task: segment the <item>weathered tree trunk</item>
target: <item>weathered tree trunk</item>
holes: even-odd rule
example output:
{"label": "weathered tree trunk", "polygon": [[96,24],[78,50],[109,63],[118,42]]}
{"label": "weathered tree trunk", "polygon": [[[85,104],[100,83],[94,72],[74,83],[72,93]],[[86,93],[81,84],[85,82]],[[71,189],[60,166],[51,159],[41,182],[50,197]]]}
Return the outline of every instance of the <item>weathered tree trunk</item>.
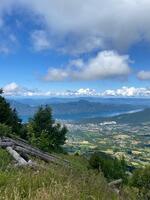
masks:
{"label": "weathered tree trunk", "polygon": [[122,184],[123,180],[122,179],[118,179],[118,180],[113,181],[109,183],[109,186],[120,186]]}
{"label": "weathered tree trunk", "polygon": [[13,147],[7,147],[6,149],[11,155],[18,163],[19,166],[24,166],[28,164],[29,163],[25,161],[16,151],[11,148]]}
{"label": "weathered tree trunk", "polygon": [[0,147],[5,148],[9,146],[13,146],[13,142],[4,142],[0,141]]}
{"label": "weathered tree trunk", "polygon": [[46,162],[52,162],[56,164],[65,165],[69,165],[69,161],[65,160],[54,155],[49,154],[42,151],[35,147],[33,147],[24,141],[22,140],[15,140],[10,138],[4,137],[0,139],[0,146],[4,148],[9,147],[7,146],[11,147],[10,146],[15,150],[19,152],[22,152],[39,158],[45,161]]}
{"label": "weathered tree trunk", "polygon": [[25,153],[39,158],[45,161],[46,162],[53,162],[57,164],[61,163],[57,161],[58,160],[51,156],[48,156],[40,152],[38,152],[32,149],[24,148],[20,146],[16,146],[14,147],[16,151]]}

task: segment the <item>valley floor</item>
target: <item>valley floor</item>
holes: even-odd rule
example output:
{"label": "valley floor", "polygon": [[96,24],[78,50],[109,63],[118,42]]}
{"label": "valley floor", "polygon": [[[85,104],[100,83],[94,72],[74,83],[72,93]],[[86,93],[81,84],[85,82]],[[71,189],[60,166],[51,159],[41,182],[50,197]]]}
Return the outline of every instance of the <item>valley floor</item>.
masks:
{"label": "valley floor", "polygon": [[77,152],[80,154],[89,154],[95,151],[102,151],[113,156],[118,157],[124,156],[129,165],[131,165],[134,167],[139,167],[144,166],[150,163],[150,122],[143,123],[137,124],[131,125],[133,124],[118,124],[114,122],[110,122],[108,123],[98,123],[78,124],[74,124],[68,123],[67,126],[69,129],[68,138],[67,142],[65,146],[68,152],[73,153]]}

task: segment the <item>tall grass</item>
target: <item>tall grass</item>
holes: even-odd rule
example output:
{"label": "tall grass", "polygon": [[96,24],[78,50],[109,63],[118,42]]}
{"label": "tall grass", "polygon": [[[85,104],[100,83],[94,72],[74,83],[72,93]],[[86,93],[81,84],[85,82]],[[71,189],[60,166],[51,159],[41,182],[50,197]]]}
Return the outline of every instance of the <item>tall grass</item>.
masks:
{"label": "tall grass", "polygon": [[104,199],[108,200],[113,199],[117,199],[115,195],[108,189],[106,181],[102,175],[93,174],[93,171],[86,171],[81,173],[77,170],[68,169],[56,166],[51,166],[45,170],[35,171],[28,169],[6,171],[0,172],[0,198],[6,200],[20,200],[24,199],[24,200],[28,199],[37,200],[60,200],[87,199]]}
{"label": "tall grass", "polygon": [[[57,166],[52,164],[46,165],[46,169],[42,169],[34,170],[30,168],[23,169],[9,168],[4,169],[4,166],[0,171],[0,200],[119,200],[120,198],[109,188],[105,178],[104,179],[103,174],[98,174],[92,170],[92,171],[87,169],[87,165],[86,160],[79,157],[68,156],[73,167],[63,167]],[[5,152],[0,150],[0,160],[7,156]],[[8,160],[5,158],[7,161],[3,163],[7,164],[11,163],[11,159]]]}

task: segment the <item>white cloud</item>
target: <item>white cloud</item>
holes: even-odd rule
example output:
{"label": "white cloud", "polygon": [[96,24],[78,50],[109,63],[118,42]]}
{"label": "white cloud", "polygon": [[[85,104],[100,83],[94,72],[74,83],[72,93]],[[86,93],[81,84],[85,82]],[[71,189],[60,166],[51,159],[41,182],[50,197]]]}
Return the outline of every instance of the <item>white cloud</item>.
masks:
{"label": "white cloud", "polygon": [[113,90],[109,89],[102,92],[99,92],[94,89],[88,88],[82,88],[75,90],[70,90],[57,92],[53,91],[42,91],[35,89],[31,89],[24,87],[20,86],[14,82],[11,83],[3,87],[5,97],[6,96],[20,96],[31,97],[35,96],[52,97],[56,96],[59,97],[78,97],[82,96],[99,97],[150,97],[150,88],[144,88],[127,87],[125,86],[121,88]]}
{"label": "white cloud", "polygon": [[119,97],[117,96],[122,97],[145,97],[150,96],[150,88],[141,88],[129,87],[125,87],[125,86],[119,89],[113,90],[107,90],[100,94],[103,96],[114,96]]}
{"label": "white cloud", "polygon": [[145,70],[141,71],[137,74],[138,79],[143,80],[150,80],[150,71],[143,71]]}
{"label": "white cloud", "polygon": [[70,90],[66,91],[64,94],[64,96],[97,96],[98,95],[95,89],[85,88],[81,88],[79,89],[74,91]]}
{"label": "white cloud", "polygon": [[130,61],[129,56],[125,55],[120,55],[117,53],[113,51],[102,51],[104,52],[99,52],[97,56],[94,58],[89,59],[88,62],[84,62],[84,61],[80,59],[71,61],[68,65],[67,67],[61,69],[59,68],[49,68],[47,75],[44,78],[45,81],[53,81],[74,80],[82,80],[80,81],[95,80],[111,78],[125,78],[129,75],[131,70],[129,66]]}
{"label": "white cloud", "polygon": [[92,43],[95,47],[95,40],[108,38],[112,40],[116,45],[125,46],[133,43],[137,40],[142,36],[141,32],[145,34],[145,38],[150,33],[147,29],[149,23],[147,19],[149,15],[150,8],[150,4],[149,0],[138,1],[136,0],[129,1],[123,0],[118,1],[114,0],[87,0],[86,3],[81,0],[72,1],[74,0],[66,0],[58,1],[60,0],[53,1],[45,0],[44,3],[40,1],[34,0],[30,0],[30,7],[32,3],[32,5],[34,10],[44,16],[47,24],[55,30],[60,31],[65,34],[72,32],[80,36],[84,39],[88,32],[88,38],[94,38],[94,42],[91,42],[91,47]]}
{"label": "white cloud", "polygon": [[[133,44],[139,41],[145,40],[149,42],[150,40],[150,28],[149,24],[150,12],[150,1],[148,0],[86,0],[86,2],[82,0],[42,0],[29,0],[31,1],[23,0],[1,0],[0,10],[8,8],[8,4],[10,7],[14,2],[14,5],[21,5],[29,9],[34,13],[40,15],[43,19],[43,24],[47,26],[48,31],[52,31],[60,42],[61,49],[65,52],[66,51],[76,53],[80,53],[87,52],[91,51],[96,48],[109,48],[110,46],[118,49],[122,49],[130,47]],[[61,44],[62,40],[67,38],[67,39],[64,45]]]}
{"label": "white cloud", "polygon": [[3,87],[4,95],[9,96],[38,96],[40,95],[40,91],[36,89],[32,90],[33,89],[29,89],[25,87],[23,87],[14,82],[10,83],[6,85]]}
{"label": "white cloud", "polygon": [[7,96],[25,96],[29,97],[34,96],[65,96],[93,96],[97,95],[96,92],[96,90],[87,88],[82,88],[75,91],[69,90],[62,92],[63,91],[59,92],[49,91],[44,92],[36,89],[31,89],[24,87],[21,86],[14,82],[8,84],[3,87],[4,95]]}
{"label": "white cloud", "polygon": [[4,85],[3,91],[4,89],[4,93],[8,93],[15,92],[19,90],[19,86],[14,82],[13,82],[9,84],[5,86]]}
{"label": "white cloud", "polygon": [[65,81],[63,80],[68,79],[69,73],[67,70],[58,69],[54,68],[50,68],[52,69],[49,69],[47,75],[43,78],[45,82],[46,81]]}
{"label": "white cloud", "polygon": [[50,40],[49,42],[48,36],[46,32],[42,30],[37,30],[32,33],[31,38],[34,50],[39,51],[50,49],[51,47]]}

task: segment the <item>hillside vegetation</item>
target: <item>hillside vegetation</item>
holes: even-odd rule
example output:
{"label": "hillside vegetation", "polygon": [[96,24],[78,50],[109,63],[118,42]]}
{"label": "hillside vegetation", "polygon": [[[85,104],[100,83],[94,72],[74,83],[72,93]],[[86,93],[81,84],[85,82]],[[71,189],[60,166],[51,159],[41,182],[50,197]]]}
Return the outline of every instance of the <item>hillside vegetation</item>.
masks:
{"label": "hillside vegetation", "polygon": [[[0,157],[3,162],[1,160],[0,167],[0,199],[7,200],[73,200],[71,199],[84,200],[119,200],[120,198],[125,200],[132,199],[129,194],[129,190],[127,193],[124,189],[120,197],[108,186],[107,182],[102,173],[97,173],[97,171],[87,169],[88,164],[87,160],[81,157],[73,156],[64,156],[70,161],[72,168],[62,167],[51,164],[43,164],[47,169],[40,169],[34,170],[30,168],[23,168],[18,170],[17,168],[13,168],[13,162],[11,158],[4,150],[0,150]],[[132,195],[134,196],[134,192]]]}
{"label": "hillside vegetation", "polygon": [[81,156],[73,155],[68,155],[58,154],[63,158],[67,159],[70,163],[70,166],[63,166],[52,164],[47,164],[36,159],[35,162],[40,164],[42,167],[35,168],[25,167],[19,168],[15,167],[14,162],[10,155],[4,150],[0,148],[0,199],[3,200],[70,200],[74,199],[79,200],[141,200],[149,200],[150,195],[149,191],[150,187],[149,183],[150,173],[150,166],[142,170],[137,170],[129,180],[128,184],[120,186],[120,192],[116,194],[116,189],[108,185],[108,180],[104,176],[102,170],[98,171],[90,168],[88,160]]}
{"label": "hillside vegetation", "polygon": [[[12,161],[10,157],[5,152],[1,150],[0,153],[4,160],[1,164],[0,177],[0,195],[1,199],[8,200],[13,199],[17,200],[26,199],[32,199],[34,200],[65,199],[63,200],[72,199],[117,199],[116,195],[112,193],[108,187],[105,179],[101,174],[97,175],[97,174],[87,170],[86,167],[86,161],[82,159],[76,159],[71,158],[73,166],[71,169],[53,165],[44,165],[48,169],[42,170],[44,169],[33,170],[28,168],[26,169],[22,169],[18,170],[8,166]],[[4,170],[4,166],[7,168]]]}

